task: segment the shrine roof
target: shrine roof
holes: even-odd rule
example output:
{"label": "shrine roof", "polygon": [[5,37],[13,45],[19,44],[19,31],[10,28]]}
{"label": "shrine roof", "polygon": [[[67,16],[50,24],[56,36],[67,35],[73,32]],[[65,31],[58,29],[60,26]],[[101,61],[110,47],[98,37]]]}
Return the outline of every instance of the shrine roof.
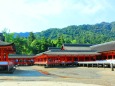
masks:
{"label": "shrine roof", "polygon": [[0,48],[2,46],[6,46],[13,45],[15,43],[11,43],[5,42],[0,40]]}
{"label": "shrine roof", "polygon": [[56,51],[51,51],[51,50],[47,52],[42,53],[45,54],[52,54],[57,55],[55,54],[62,55],[67,55],[65,54],[69,55],[67,54],[72,55],[97,55],[101,53],[99,53],[91,50],[85,51],[87,50],[82,51],[78,51],[74,50],[75,51],[67,50],[62,50],[58,51],[60,50]]}
{"label": "shrine roof", "polygon": [[93,45],[91,44],[72,44],[66,43],[68,44],[63,44],[63,46],[67,46],[76,47],[89,47]]}
{"label": "shrine roof", "polygon": [[63,44],[62,47],[62,49],[67,50],[91,50],[90,46],[92,46],[92,44]]}
{"label": "shrine roof", "polygon": [[115,41],[110,41],[112,42],[108,42],[104,43],[91,46],[92,51],[93,50],[96,50],[98,52],[102,52],[106,51],[115,50]]}
{"label": "shrine roof", "polygon": [[48,47],[48,50],[61,50],[61,48],[53,47]]}
{"label": "shrine roof", "polygon": [[10,46],[12,47],[8,50],[9,49],[6,49],[10,52],[11,51],[15,52],[16,51],[15,44],[14,43],[10,43],[6,42],[0,40],[0,48]]}
{"label": "shrine roof", "polygon": [[33,58],[35,56],[33,55],[26,55],[14,54],[9,54],[8,58]]}

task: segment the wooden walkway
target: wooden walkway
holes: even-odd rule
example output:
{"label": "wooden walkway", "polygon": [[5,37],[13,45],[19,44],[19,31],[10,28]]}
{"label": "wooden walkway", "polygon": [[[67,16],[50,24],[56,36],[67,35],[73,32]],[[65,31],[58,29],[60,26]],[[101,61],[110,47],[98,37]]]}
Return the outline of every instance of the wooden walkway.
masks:
{"label": "wooden walkway", "polygon": [[78,65],[78,66],[89,67],[99,67],[97,68],[101,67],[106,68],[106,67],[110,67],[113,72],[114,70],[115,64],[115,60],[100,60],[98,61],[84,61],[80,62],[79,60]]}

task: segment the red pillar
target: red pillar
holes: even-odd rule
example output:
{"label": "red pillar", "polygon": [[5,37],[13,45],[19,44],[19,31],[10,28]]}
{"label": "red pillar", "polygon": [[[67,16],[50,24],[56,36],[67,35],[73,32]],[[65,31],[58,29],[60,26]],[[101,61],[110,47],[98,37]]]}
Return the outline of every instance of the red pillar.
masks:
{"label": "red pillar", "polygon": [[83,56],[83,61],[85,61],[85,56]]}
{"label": "red pillar", "polygon": [[[66,55],[64,59],[66,60],[63,61],[67,62],[67,56]],[[70,57],[69,56],[69,58],[70,58]]]}
{"label": "red pillar", "polygon": [[3,49],[1,49],[1,61],[3,61]]}
{"label": "red pillar", "polygon": [[77,57],[78,59],[79,62],[79,57]]}
{"label": "red pillar", "polygon": [[113,53],[112,55],[112,59],[114,59]]}
{"label": "red pillar", "polygon": [[74,57],[72,55],[72,64],[74,61]]}
{"label": "red pillar", "polygon": [[7,62],[8,60],[8,53],[6,53],[6,58],[5,56]]}
{"label": "red pillar", "polygon": [[108,54],[107,56],[107,61],[108,59]]}
{"label": "red pillar", "polygon": [[91,61],[91,57],[87,56],[89,57],[89,61]]}

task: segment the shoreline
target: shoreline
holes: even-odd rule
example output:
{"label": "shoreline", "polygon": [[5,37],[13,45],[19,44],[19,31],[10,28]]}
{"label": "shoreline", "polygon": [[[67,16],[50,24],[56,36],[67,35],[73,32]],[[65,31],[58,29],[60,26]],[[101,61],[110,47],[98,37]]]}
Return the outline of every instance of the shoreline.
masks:
{"label": "shoreline", "polygon": [[[26,82],[36,83],[37,84],[41,83],[42,85],[40,86],[43,86],[44,83],[49,83],[49,86],[59,86],[61,85],[50,85],[50,83],[48,82],[55,83],[53,82],[57,83],[58,82],[62,84],[62,85],[66,83],[72,83],[70,84],[74,83],[79,86],[80,84],[78,83],[84,84],[84,86],[90,86],[87,84],[91,84],[91,86],[96,86],[94,85],[101,86],[114,86],[115,84],[115,71],[112,71],[108,68],[93,68],[81,67],[65,68],[44,68],[43,66],[39,66],[33,65],[35,66],[19,66],[15,72],[13,73],[15,74],[8,74],[8,75],[6,74],[1,76],[0,74],[0,82],[9,84],[10,82],[10,84],[15,83],[15,85],[16,86],[16,85],[20,86],[24,86],[22,85],[20,85],[24,83],[27,84]],[[21,84],[19,85],[16,83],[20,83]],[[26,74],[26,76],[22,76],[25,74]],[[30,75],[33,74],[34,74],[34,76]],[[72,85],[68,85],[66,86],[70,86]],[[1,86],[6,86],[4,85],[3,85]],[[41,74],[40,76],[38,75]]]}

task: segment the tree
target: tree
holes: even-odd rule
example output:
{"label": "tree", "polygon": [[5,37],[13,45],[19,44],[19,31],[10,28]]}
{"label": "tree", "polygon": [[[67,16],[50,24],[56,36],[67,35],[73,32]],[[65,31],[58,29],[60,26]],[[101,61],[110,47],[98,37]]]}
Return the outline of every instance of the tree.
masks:
{"label": "tree", "polygon": [[2,32],[5,37],[5,41],[8,42],[13,42],[14,37],[14,33],[10,33],[10,30],[6,28],[2,31]]}
{"label": "tree", "polygon": [[30,32],[28,38],[28,43],[30,46],[32,42],[36,39],[34,33],[32,32]]}
{"label": "tree", "polygon": [[65,43],[63,36],[62,35],[58,37],[57,42],[57,47],[61,47],[63,43]]}

